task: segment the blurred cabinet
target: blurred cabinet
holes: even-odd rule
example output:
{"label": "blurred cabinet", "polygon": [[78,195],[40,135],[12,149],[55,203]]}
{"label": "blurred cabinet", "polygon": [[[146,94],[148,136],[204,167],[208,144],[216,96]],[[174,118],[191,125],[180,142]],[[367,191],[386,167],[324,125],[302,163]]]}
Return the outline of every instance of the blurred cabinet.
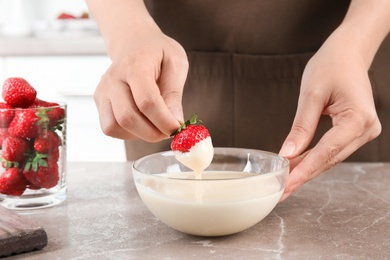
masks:
{"label": "blurred cabinet", "polygon": [[53,101],[61,101],[66,102],[68,106],[67,153],[69,161],[126,161],[125,145],[123,140],[115,139],[107,136],[103,134],[100,128],[98,114],[93,98],[94,89],[99,82],[101,76],[110,65],[109,57],[103,56],[9,56],[0,58],[0,76],[4,80],[9,77],[24,77],[37,91],[37,97],[44,100]]}

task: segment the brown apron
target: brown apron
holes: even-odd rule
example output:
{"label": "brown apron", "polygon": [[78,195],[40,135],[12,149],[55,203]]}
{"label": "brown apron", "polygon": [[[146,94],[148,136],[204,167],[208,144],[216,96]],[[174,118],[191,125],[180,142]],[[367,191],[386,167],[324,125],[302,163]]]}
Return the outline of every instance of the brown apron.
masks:
{"label": "brown apron", "polygon": [[[154,0],[146,0],[148,9],[163,32],[175,39],[186,49],[190,65],[188,77],[184,89],[183,103],[185,118],[189,118],[196,112],[210,131],[214,146],[225,147],[245,147],[278,152],[291,127],[295,115],[302,73],[308,60],[337,26],[341,23],[349,4],[348,0],[289,0]],[[383,129],[381,136],[364,146],[347,159],[351,161],[390,161],[390,116],[386,114],[390,109],[390,87],[386,85],[390,80],[390,40],[388,36],[379,51],[370,71],[378,113],[382,123]],[[170,149],[170,139],[157,143],[148,143],[137,139],[137,141],[126,141],[127,159],[132,160],[148,154]],[[331,126],[329,117],[323,117],[313,141],[313,146],[323,134]]]}

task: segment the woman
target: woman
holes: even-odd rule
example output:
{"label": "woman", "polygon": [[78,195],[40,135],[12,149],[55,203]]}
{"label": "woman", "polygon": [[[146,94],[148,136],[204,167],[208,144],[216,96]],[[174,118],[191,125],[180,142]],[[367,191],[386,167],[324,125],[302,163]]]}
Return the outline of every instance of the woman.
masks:
{"label": "woman", "polygon": [[[114,6],[110,0],[86,0],[102,32],[112,64],[103,77],[95,92],[95,99],[100,116],[101,127],[107,135],[127,140],[140,139],[145,141],[127,141],[128,158],[133,159],[148,153],[169,149],[169,134],[175,130],[184,119],[182,110],[187,118],[196,112],[209,129],[215,146],[235,146],[277,151],[291,160],[291,171],[286,184],[284,199],[306,182],[348,157],[355,160],[389,160],[382,151],[384,141],[389,142],[388,119],[384,117],[383,110],[376,111],[371,84],[376,84],[375,94],[379,105],[388,106],[389,89],[383,85],[388,78],[385,65],[389,56],[389,39],[384,40],[390,29],[390,0],[318,1],[305,0],[297,1],[246,1],[224,0],[218,1],[196,0],[147,0],[117,0]],[[381,119],[386,133],[382,140],[371,142],[363,148],[359,148],[379,135],[381,130]],[[371,67],[374,78],[370,80],[368,71]],[[382,43],[382,48],[373,64],[374,59]]]}

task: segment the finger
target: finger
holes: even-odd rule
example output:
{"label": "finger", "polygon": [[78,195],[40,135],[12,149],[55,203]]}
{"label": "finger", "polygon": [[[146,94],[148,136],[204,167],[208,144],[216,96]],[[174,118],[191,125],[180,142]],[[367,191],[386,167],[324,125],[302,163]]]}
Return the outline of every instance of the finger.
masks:
{"label": "finger", "polygon": [[135,139],[136,138],[132,133],[127,131],[120,126],[117,122],[112,108],[112,104],[109,98],[106,94],[105,91],[106,81],[105,76],[103,76],[96,89],[94,95],[94,100],[98,111],[100,126],[104,134],[112,137],[127,140]]}
{"label": "finger", "polygon": [[113,128],[117,131],[126,131],[130,134],[135,137],[131,139],[139,138],[149,142],[156,142],[161,140],[167,138],[167,136],[154,126],[138,109],[136,105],[129,87],[126,83],[122,82],[118,82],[118,87],[117,85],[116,90],[111,96],[112,100],[116,101],[111,103],[112,109],[116,123],[119,127],[120,130],[117,127]]}
{"label": "finger", "polygon": [[303,153],[293,158],[289,159],[290,165],[290,172],[293,171],[296,166],[299,165],[306,156],[311,150],[308,150]]}
{"label": "finger", "polygon": [[161,94],[167,106],[171,112],[179,122],[184,122],[182,104],[182,98],[184,85],[187,77],[188,69],[188,62],[184,49],[179,55],[172,55],[167,58],[163,61],[161,74],[158,83],[160,87]]}
{"label": "finger", "polygon": [[341,140],[332,139],[332,132],[335,129],[333,128],[328,131],[314,148],[297,157],[292,160],[290,160],[291,170],[286,180],[284,193],[281,198],[280,202],[288,198],[292,193],[297,191],[302,185],[329,169],[348,156],[343,154],[351,153],[358,148],[354,149],[356,140],[348,139],[353,143],[341,143]]}
{"label": "finger", "polygon": [[315,95],[307,95],[301,94],[298,103],[297,111],[290,132],[285,140],[279,153],[283,157],[291,158],[303,152],[307,148],[311,141],[313,137],[321,115],[322,113],[323,105],[318,103],[321,102],[319,98],[315,98]]}
{"label": "finger", "polygon": [[[180,126],[179,122],[171,112],[165,103],[156,82],[157,77],[153,78],[155,72],[150,68],[144,66],[146,65],[141,65],[129,73],[129,77],[127,80],[130,86],[132,95],[136,106],[138,110],[142,114],[158,129],[167,137]],[[138,75],[144,75],[141,77]]]}
{"label": "finger", "polygon": [[117,78],[113,74],[113,70],[109,69],[102,78],[98,85],[94,94],[94,98],[99,114],[100,123],[102,130],[106,135],[117,138],[127,140],[137,139],[140,138],[149,141],[158,141],[167,138],[163,134],[148,121],[138,110],[135,105],[131,95],[129,86],[125,83],[119,80],[114,80]]}
{"label": "finger", "polygon": [[[310,149],[302,154],[293,158],[289,159],[290,170],[290,174],[294,170],[297,165],[299,165],[306,156],[310,151]],[[293,189],[289,183],[290,176],[291,175],[288,175],[285,183],[285,187],[284,192],[282,196],[279,201],[280,202],[284,201],[286,198],[290,196],[292,192],[291,189]],[[298,186],[297,190],[299,188]],[[295,188],[294,191],[296,190]]]}
{"label": "finger", "polygon": [[316,146],[307,153],[302,160],[291,172],[287,178],[286,183],[285,194],[290,194],[299,189],[302,185],[345,159],[370,139],[370,135],[364,132],[356,133],[356,124],[343,123],[343,124],[334,126],[323,136]]}
{"label": "finger", "polygon": [[103,99],[105,100],[95,101],[98,110],[99,116],[100,127],[105,135],[125,140],[131,140],[136,138],[133,134],[120,127],[118,123],[116,121],[114,114],[112,110],[111,102],[107,99]]}

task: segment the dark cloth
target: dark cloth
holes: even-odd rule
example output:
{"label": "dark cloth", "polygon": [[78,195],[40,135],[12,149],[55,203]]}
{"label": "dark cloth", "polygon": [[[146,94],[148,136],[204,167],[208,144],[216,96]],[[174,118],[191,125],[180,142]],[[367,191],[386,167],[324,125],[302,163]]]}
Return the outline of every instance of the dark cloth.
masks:
{"label": "dark cloth", "polygon": [[[187,51],[190,67],[184,90],[183,103],[185,118],[189,118],[196,112],[210,131],[214,146],[225,147],[243,147],[278,152],[291,127],[295,115],[302,73],[307,62],[330,34],[341,23],[350,1],[340,0],[322,0],[318,1],[306,0],[285,1],[281,0],[213,0],[146,0],[149,11],[164,33],[177,40]],[[390,70],[390,37],[384,41],[373,63],[370,72],[377,109],[383,128],[381,136],[358,150],[346,160],[352,161],[390,161],[390,116],[386,115],[390,110]],[[170,149],[170,140],[152,144],[138,140],[126,142],[128,160],[133,160],[148,154]],[[330,118],[323,116],[319,125],[312,146],[331,126]]]}

